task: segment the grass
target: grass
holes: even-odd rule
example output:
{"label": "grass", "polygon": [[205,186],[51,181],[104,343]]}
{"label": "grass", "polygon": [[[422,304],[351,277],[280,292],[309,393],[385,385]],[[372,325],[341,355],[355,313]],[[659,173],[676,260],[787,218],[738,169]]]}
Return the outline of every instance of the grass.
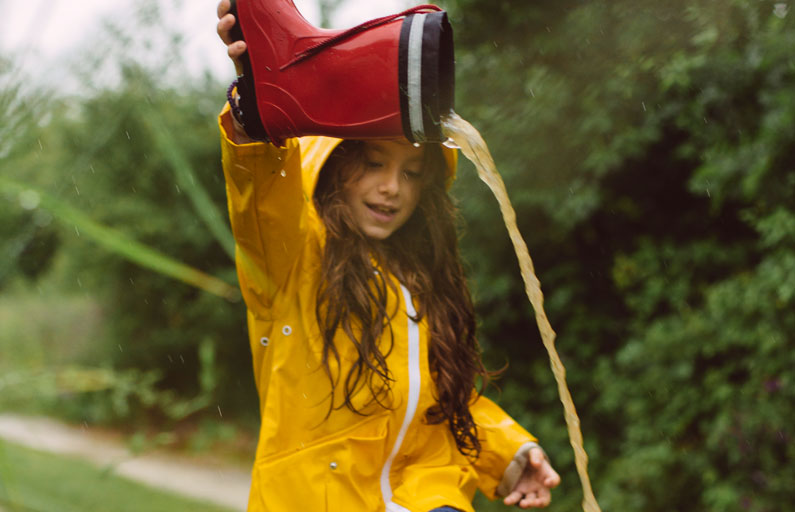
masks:
{"label": "grass", "polygon": [[8,443],[0,440],[0,510],[7,512],[72,512],[96,511],[101,512],[162,512],[186,511],[199,512],[231,512],[226,508],[187,499],[115,476],[108,471],[81,460],[39,452]]}

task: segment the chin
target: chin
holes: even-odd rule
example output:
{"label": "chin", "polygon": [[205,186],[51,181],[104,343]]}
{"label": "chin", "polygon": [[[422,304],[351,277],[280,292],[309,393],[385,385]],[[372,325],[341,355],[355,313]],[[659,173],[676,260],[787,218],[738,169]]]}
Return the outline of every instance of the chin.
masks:
{"label": "chin", "polygon": [[384,240],[388,238],[392,235],[392,231],[376,230],[365,230],[364,233],[368,238],[375,240]]}

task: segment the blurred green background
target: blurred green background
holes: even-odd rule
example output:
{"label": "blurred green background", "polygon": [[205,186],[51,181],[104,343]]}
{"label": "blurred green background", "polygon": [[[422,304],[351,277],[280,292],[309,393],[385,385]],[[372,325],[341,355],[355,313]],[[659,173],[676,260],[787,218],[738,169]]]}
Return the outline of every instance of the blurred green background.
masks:
{"label": "blurred green background", "polygon": [[[595,493],[604,511],[782,511],[794,504],[795,339],[795,27],[790,3],[759,0],[612,0],[451,0],[438,3],[450,11],[456,38],[456,111],[482,131],[506,183],[546,296],[546,305],[582,423]],[[227,84],[213,75],[180,72],[181,35],[163,24],[155,2],[143,2],[134,17],[103,27],[101,49],[87,51],[74,75],[83,85],[77,93],[28,77],[16,54],[0,51],[0,411],[20,411],[120,429],[140,444],[199,451],[214,447],[251,454],[258,422],[242,301],[237,293],[226,212],[216,120]],[[541,439],[564,480],[549,510],[578,511],[582,499],[557,392],[495,200],[466,161],[452,190],[464,217],[462,245],[480,320],[480,338],[490,368],[510,365],[491,395]],[[504,510],[478,497],[478,510]],[[162,55],[146,41],[168,41]],[[111,79],[95,81],[98,69]]]}

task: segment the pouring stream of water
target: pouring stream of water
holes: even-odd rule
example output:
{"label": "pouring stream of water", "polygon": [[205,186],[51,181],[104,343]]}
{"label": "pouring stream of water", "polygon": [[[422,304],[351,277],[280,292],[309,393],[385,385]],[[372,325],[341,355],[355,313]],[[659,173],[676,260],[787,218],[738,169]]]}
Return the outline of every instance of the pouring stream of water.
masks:
{"label": "pouring stream of water", "polygon": [[466,157],[476,166],[479,176],[488,186],[496,197],[518,259],[526,293],[533,308],[542,339],[549,356],[552,370],[557,384],[560,399],[564,407],[566,421],[570,442],[575,454],[575,462],[584,493],[583,508],[584,512],[602,512],[593,493],[587,470],[588,457],[584,448],[579,418],[566,382],[565,369],[555,348],[555,334],[543,308],[543,296],[527,246],[516,225],[516,214],[507,194],[504,183],[498,172],[485,142],[477,130],[469,123],[452,111],[448,116],[442,119],[443,134],[452,139]]}

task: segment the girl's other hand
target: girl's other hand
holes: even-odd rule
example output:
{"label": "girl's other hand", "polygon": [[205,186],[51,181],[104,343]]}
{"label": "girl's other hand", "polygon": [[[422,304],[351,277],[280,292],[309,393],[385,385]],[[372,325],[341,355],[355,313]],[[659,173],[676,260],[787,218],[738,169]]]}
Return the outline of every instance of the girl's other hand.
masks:
{"label": "girl's other hand", "polygon": [[533,447],[528,454],[529,461],[521,477],[512,491],[504,500],[505,505],[516,505],[523,509],[541,507],[546,507],[551,502],[551,489],[557,486],[560,482],[560,477],[550,464],[543,451],[537,447]]}
{"label": "girl's other hand", "polygon": [[219,19],[217,26],[217,32],[222,41],[227,45],[227,53],[234,64],[238,75],[242,74],[242,65],[239,59],[246,50],[246,44],[243,40],[233,41],[230,32],[236,21],[235,16],[229,13],[231,5],[229,0],[221,0],[218,5],[217,10],[217,15]]}

